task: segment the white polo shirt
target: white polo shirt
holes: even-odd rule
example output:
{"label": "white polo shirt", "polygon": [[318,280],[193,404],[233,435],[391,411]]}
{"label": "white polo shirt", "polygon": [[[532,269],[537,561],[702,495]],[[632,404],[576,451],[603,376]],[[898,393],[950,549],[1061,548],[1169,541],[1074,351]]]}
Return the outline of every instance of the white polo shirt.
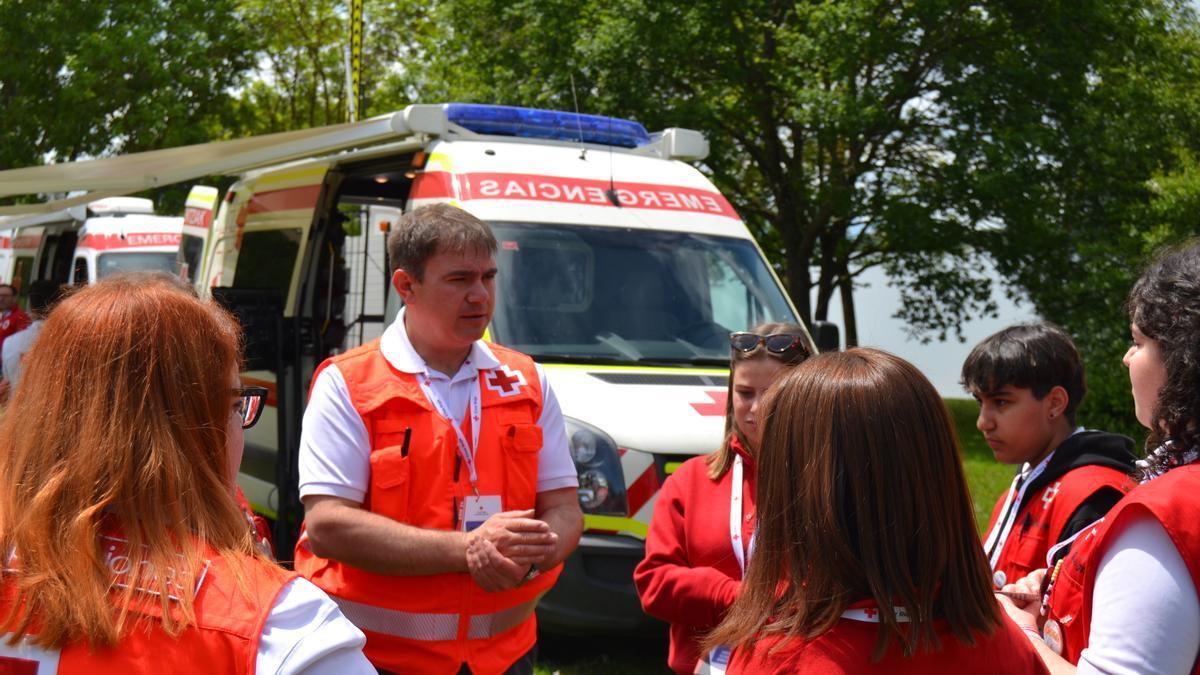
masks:
{"label": "white polo shirt", "polygon": [[[362,418],[353,407],[343,375],[333,363],[317,376],[303,419],[299,456],[300,496],[327,495],[363,503],[370,482],[370,446],[368,433]],[[385,359],[399,371],[429,377],[431,387],[453,410],[466,411],[469,404],[470,390],[478,371],[499,367],[500,363],[483,340],[475,341],[465,362],[452,377],[429,368],[412,346],[404,326],[405,311],[401,311],[381,337],[380,348]],[[578,486],[577,473],[568,449],[565,425],[559,404],[541,366],[536,365],[542,391],[543,401],[539,424],[543,432],[543,445],[539,454],[537,492]]]}

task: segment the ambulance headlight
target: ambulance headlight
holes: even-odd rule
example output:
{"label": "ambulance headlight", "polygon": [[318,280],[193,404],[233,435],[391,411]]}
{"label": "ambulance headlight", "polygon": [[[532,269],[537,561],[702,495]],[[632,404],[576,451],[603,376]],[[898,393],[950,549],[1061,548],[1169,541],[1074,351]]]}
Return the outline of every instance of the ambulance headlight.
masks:
{"label": "ambulance headlight", "polygon": [[570,453],[573,460],[577,465],[589,465],[595,458],[598,438],[596,434],[589,430],[580,428],[572,434],[569,441]]}
{"label": "ambulance headlight", "polygon": [[578,490],[580,505],[584,512],[590,514],[628,516],[628,506],[624,477],[617,446],[609,436],[598,428],[569,417],[565,419],[570,453],[576,467],[579,485]]}

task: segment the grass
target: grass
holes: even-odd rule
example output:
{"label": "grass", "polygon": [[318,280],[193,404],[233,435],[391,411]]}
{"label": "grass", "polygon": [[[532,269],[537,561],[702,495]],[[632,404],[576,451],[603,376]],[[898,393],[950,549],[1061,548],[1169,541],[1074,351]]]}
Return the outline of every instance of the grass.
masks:
{"label": "grass", "polygon": [[[667,642],[664,635],[659,637],[586,639],[545,636],[540,643],[540,657],[536,672],[540,675],[595,675],[612,673],[635,675],[670,672],[666,666]],[[975,425],[979,405],[971,399],[945,399],[946,404],[953,418],[961,447],[965,473],[971,492],[977,526],[982,537],[996,500],[1009,485],[1014,474],[1014,467],[996,462]]]}
{"label": "grass", "polygon": [[962,450],[963,465],[971,492],[977,527],[981,536],[983,535],[993,508],[1000,495],[1010,486],[1016,467],[998,463],[994,458],[991,450],[984,441],[981,434],[975,427],[975,421],[979,411],[978,403],[970,399],[945,399],[946,404],[951,413]]}

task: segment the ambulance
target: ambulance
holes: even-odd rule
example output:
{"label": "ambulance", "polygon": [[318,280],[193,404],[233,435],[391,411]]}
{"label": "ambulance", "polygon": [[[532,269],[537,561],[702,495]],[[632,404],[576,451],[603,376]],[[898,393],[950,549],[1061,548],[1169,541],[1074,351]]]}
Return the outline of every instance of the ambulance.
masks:
{"label": "ambulance", "polygon": [[[0,271],[16,285],[25,289],[29,282],[45,279],[62,284],[84,285],[121,271],[157,270],[175,273],[181,268],[178,260],[184,225],[184,218],[155,215],[152,200],[130,197],[110,197],[54,212],[14,219],[9,229],[1,230],[8,241],[8,256],[0,256]],[[192,229],[203,237],[207,236],[207,227]]]}
{"label": "ambulance", "polygon": [[177,259],[182,236],[183,218],[154,215],[153,203],[147,199],[125,197],[102,200],[88,204],[89,216],[77,230],[72,267],[67,283],[74,285],[87,285],[116,273],[128,271],[153,271],[178,272]]}
{"label": "ambulance", "polygon": [[706,158],[709,144],[699,132],[674,127],[652,134],[631,120],[545,110],[454,103],[416,106],[364,122],[220,143],[103,160],[107,165],[0,173],[0,182],[116,191],[222,173],[238,176],[216,207],[197,285],[237,312],[246,330],[247,366],[243,382],[264,385],[271,392],[261,422],[247,433],[240,484],[255,509],[275,520],[276,549],[287,559],[303,512],[297,497],[296,456],[304,404],[314,370],[323,359],[354,346],[352,327],[370,321],[381,326],[394,317],[400,304],[388,286],[386,268],[369,270],[373,286],[384,289],[377,307],[350,297],[354,273],[346,265],[347,239],[383,235],[362,224],[393,221],[367,215],[385,209],[397,214],[440,201],[457,205],[491,224],[499,243],[495,314],[487,338],[525,352],[542,364],[563,408],[586,530],[555,588],[543,600],[538,610],[543,628],[562,633],[632,632],[655,624],[642,613],[632,581],[660,485],[685,459],[712,451],[721,443],[727,400],[729,333],[768,321],[799,322],[797,313],[752,235],[726,199],[693,164]]}

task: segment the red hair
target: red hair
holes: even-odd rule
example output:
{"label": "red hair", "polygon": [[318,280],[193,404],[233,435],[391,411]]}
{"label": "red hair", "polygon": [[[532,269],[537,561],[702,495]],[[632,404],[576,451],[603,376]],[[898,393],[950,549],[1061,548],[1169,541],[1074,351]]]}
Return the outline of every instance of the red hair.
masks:
{"label": "red hair", "polygon": [[[53,648],[81,638],[98,645],[113,645],[127,628],[136,588],[158,594],[164,630],[174,635],[194,621],[191,593],[179,593],[176,602],[169,598],[168,585],[192,589],[205,556],[223,555],[240,580],[245,562],[259,556],[229,484],[226,439],[232,400],[230,379],[238,367],[240,334],[234,318],[216,305],[200,301],[190,289],[166,274],[134,274],[112,277],[70,295],[52,310],[25,361],[25,372],[0,426],[0,547],[16,554],[15,571],[5,577],[5,592],[12,601],[0,628],[13,634],[14,641],[36,626],[36,643]],[[105,562],[100,536],[114,531],[128,541],[129,572],[123,590],[114,590],[114,575]],[[173,579],[146,570],[174,570]]]}

